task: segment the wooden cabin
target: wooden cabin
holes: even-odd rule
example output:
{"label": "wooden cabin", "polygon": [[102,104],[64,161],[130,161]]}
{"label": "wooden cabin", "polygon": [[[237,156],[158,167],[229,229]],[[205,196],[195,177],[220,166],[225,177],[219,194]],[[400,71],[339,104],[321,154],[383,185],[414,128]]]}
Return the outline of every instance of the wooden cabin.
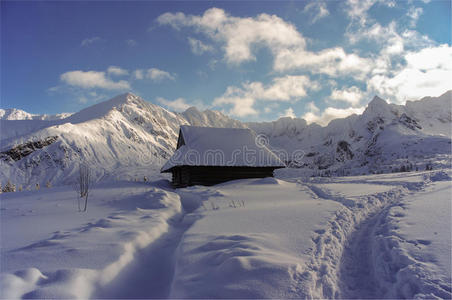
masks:
{"label": "wooden cabin", "polygon": [[234,128],[220,128],[189,126],[183,125],[180,128],[176,151],[161,169],[161,173],[172,172],[172,183],[174,187],[184,187],[194,185],[212,185],[231,180],[249,178],[257,178],[272,177],[275,169],[285,167],[284,163],[266,146],[256,142],[256,136],[250,129]]}

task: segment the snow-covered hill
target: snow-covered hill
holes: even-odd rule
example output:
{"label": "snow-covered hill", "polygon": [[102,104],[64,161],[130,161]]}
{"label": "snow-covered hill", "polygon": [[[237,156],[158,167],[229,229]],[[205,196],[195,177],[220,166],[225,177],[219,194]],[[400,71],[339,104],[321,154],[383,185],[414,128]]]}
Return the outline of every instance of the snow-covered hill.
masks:
{"label": "snow-covered hill", "polygon": [[80,162],[89,163],[97,179],[108,178],[131,179],[130,176],[142,176],[155,173],[158,168],[172,153],[175,148],[179,126],[188,123],[185,119],[156,105],[147,102],[132,94],[128,93],[87,108],[63,120],[49,121],[24,120],[18,121],[1,121],[2,131],[0,162],[1,166],[0,174],[3,185],[8,178],[17,185],[33,186],[37,183],[43,184],[50,180],[53,184],[69,183]]}
{"label": "snow-covered hill", "polygon": [[[325,128],[315,124],[308,125],[303,119],[282,118],[274,122],[244,123],[230,118],[217,111],[206,110],[202,112],[193,107],[182,113],[174,113],[130,93],[124,94],[107,101],[94,105],[63,119],[29,117],[26,112],[3,113],[0,123],[0,180],[4,185],[8,179],[17,185],[28,187],[49,182],[53,184],[67,184],[71,182],[80,162],[88,163],[92,168],[97,179],[129,179],[157,176],[159,168],[172,154],[176,145],[179,126],[186,124],[217,127],[249,127],[258,133],[267,136],[271,147],[288,153],[283,158],[300,172],[306,175],[323,173],[352,174],[380,171],[389,172],[401,166],[425,169],[427,163],[450,165],[452,115],[451,117],[452,90],[437,98],[429,97],[400,106],[388,103],[375,96],[362,115],[333,120]],[[292,153],[305,154],[294,159]]]}

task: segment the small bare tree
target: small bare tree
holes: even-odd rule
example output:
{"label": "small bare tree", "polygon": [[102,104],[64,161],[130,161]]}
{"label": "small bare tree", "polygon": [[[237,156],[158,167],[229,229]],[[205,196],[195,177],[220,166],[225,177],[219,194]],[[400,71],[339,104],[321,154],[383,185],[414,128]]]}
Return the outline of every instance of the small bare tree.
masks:
{"label": "small bare tree", "polygon": [[[89,166],[85,164],[81,163],[79,165],[79,171],[76,178],[74,185],[74,190],[76,191],[78,198],[78,208],[79,212],[83,211],[84,212],[88,211],[87,210],[88,197],[92,183],[91,170]],[[81,200],[84,199],[84,207],[82,211],[81,207]]]}

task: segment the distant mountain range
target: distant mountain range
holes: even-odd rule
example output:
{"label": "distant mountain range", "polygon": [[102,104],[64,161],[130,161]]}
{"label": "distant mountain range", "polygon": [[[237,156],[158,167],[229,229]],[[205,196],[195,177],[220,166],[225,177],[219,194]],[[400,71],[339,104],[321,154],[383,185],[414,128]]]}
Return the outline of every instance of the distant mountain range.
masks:
{"label": "distant mountain range", "polygon": [[257,132],[268,136],[272,146],[292,152],[300,148],[306,153],[300,163],[295,161],[297,167],[313,171],[306,174],[333,174],[340,175],[365,174],[372,172],[392,172],[403,166],[411,168],[425,168],[426,164],[434,164],[438,167],[445,166],[450,168],[452,120],[452,91],[448,91],[439,97],[425,97],[418,101],[407,101],[406,105],[389,104],[381,98],[375,96],[361,115],[352,115],[346,118],[332,120],[325,128],[315,124],[307,125],[303,119],[282,118],[274,122],[262,123],[246,123],[250,128]]}
{"label": "distant mountain range", "polygon": [[63,119],[68,117],[73,114],[71,113],[62,113],[54,115],[46,115],[48,114],[41,115],[35,114],[31,114],[25,111],[18,109],[13,108],[11,109],[0,109],[0,120],[54,120]]}
{"label": "distant mountain range", "polygon": [[[426,164],[449,167],[451,162],[452,90],[439,97],[427,97],[417,101],[408,101],[405,106],[390,104],[377,97],[370,102],[362,115],[353,115],[346,118],[333,120],[325,128],[315,124],[308,125],[304,119],[282,118],[273,122],[245,123],[232,119],[217,111],[208,110],[200,111],[193,106],[182,113],[174,113],[130,93],[120,95],[110,100],[94,105],[74,114],[44,115],[33,115],[17,109],[0,110],[0,181],[3,185],[8,179],[17,185],[32,186],[37,183],[43,184],[49,181],[54,185],[71,183],[80,162],[89,163],[97,179],[123,179],[128,180],[156,175],[161,165],[171,156],[176,146],[179,126],[187,124],[199,126],[222,127],[247,127],[268,138],[269,146],[277,152],[288,153],[283,158],[288,165],[307,175],[343,175],[376,172],[390,172],[402,166],[424,168]],[[298,156],[293,159],[294,152]]]}

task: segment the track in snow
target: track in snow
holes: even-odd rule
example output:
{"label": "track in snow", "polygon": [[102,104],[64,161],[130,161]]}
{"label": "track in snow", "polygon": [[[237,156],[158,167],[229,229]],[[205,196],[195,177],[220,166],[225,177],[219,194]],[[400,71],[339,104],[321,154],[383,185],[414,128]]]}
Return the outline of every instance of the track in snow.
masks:
{"label": "track in snow", "polygon": [[121,272],[114,280],[105,286],[101,287],[94,293],[93,298],[106,298],[113,299],[117,298],[134,299],[159,299],[168,298],[170,291],[174,273],[175,261],[175,253],[178,246],[184,233],[190,226],[180,221],[173,221],[168,232],[147,247],[136,252],[133,262],[126,267]]}
{"label": "track in snow", "polygon": [[351,236],[347,244],[344,249],[339,269],[339,287],[341,291],[340,298],[380,298],[379,292],[377,288],[377,281],[375,277],[374,270],[375,270],[372,259],[372,253],[373,247],[372,242],[373,232],[379,216],[383,212],[383,208],[380,212],[371,216],[362,222],[357,229]]}

